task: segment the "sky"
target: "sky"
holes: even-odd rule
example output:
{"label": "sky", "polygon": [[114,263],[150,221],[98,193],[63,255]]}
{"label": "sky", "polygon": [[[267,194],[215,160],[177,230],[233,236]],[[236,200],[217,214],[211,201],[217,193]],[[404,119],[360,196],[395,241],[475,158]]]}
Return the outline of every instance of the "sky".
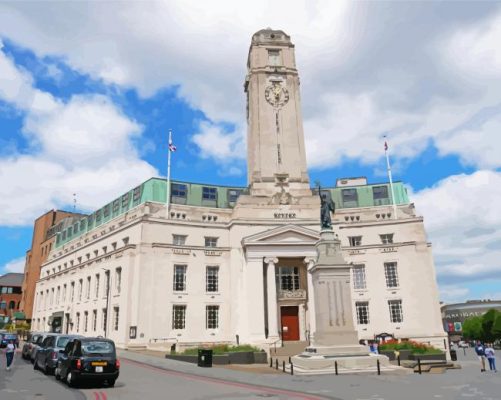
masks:
{"label": "sky", "polygon": [[88,213],[152,176],[166,176],[167,129],[172,129],[177,150],[173,158],[172,177],[177,180],[246,186],[246,137],[244,81],[251,34],[265,27],[287,31],[296,47],[296,59],[301,81],[302,110],[310,180],[332,187],[339,177],[366,176],[370,182],[387,181],[383,145],[385,135],[389,143],[394,179],[404,181],[418,213],[424,217],[428,238],[432,243],[441,301],[450,302],[484,298],[501,298],[501,61],[501,2],[419,2],[271,1],[180,1],[158,2],[0,2],[0,273],[23,271],[25,253],[31,246],[33,219],[51,209],[72,210],[76,196],[76,210]]}

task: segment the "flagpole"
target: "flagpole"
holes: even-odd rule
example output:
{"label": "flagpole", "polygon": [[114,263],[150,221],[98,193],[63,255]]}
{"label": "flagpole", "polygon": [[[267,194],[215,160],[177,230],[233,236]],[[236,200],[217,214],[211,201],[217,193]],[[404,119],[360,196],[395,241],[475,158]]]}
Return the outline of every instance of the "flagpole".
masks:
{"label": "flagpole", "polygon": [[172,131],[173,130],[169,129],[168,148],[167,147],[168,152],[167,173],[167,178],[166,199],[166,215],[167,219],[169,219],[170,197],[171,186],[170,182],[171,176],[171,147],[170,149],[172,142]]}
{"label": "flagpole", "polygon": [[391,168],[390,164],[388,146],[386,140],[385,141],[385,153],[387,166],[387,170],[390,184],[391,196],[392,196],[393,212],[394,219],[397,219],[397,208],[395,194],[393,185]]}

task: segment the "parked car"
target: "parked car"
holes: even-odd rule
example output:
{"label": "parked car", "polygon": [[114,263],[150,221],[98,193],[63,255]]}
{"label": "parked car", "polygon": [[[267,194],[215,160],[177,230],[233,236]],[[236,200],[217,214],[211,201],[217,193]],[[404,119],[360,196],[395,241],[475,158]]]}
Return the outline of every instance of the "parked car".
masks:
{"label": "parked car", "polygon": [[41,333],[37,333],[33,332],[28,337],[28,338],[23,345],[22,350],[22,358],[26,360],[30,358],[31,350],[32,352],[33,347]]}
{"label": "parked car", "polygon": [[55,375],[56,379],[64,379],[69,386],[74,386],[83,381],[101,384],[105,382],[111,387],[114,385],[119,375],[120,363],[116,355],[116,349],[113,340],[102,338],[74,338],[68,342],[65,348],[61,353],[61,358],[55,371]]}
{"label": "parked car", "polygon": [[35,343],[33,343],[32,349],[30,353],[30,361],[33,363],[36,357],[37,353],[46,337],[49,336],[57,336],[57,334],[51,333],[42,333],[37,339]]}
{"label": "parked car", "polygon": [[0,336],[0,348],[4,348],[6,347],[8,343],[12,341],[15,346],[19,348],[19,339],[17,334],[9,333],[1,333]]}
{"label": "parked car", "polygon": [[468,342],[464,341],[459,341],[458,344],[458,348],[468,348],[469,346]]}
{"label": "parked car", "polygon": [[34,370],[40,369],[47,375],[53,374],[56,368],[61,355],[60,351],[65,349],[68,342],[72,339],[81,336],[71,335],[49,335],[44,339],[37,352],[34,361]]}

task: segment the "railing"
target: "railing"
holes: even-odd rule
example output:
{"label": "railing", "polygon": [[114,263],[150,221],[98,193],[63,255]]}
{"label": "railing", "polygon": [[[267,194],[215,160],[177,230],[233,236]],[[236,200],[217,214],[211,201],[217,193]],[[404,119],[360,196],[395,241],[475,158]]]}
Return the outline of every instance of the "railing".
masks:
{"label": "railing", "polygon": [[283,347],[283,342],[281,337],[272,343],[271,344],[274,348],[274,352],[276,355],[276,344],[279,342],[281,342],[281,346],[279,347]]}

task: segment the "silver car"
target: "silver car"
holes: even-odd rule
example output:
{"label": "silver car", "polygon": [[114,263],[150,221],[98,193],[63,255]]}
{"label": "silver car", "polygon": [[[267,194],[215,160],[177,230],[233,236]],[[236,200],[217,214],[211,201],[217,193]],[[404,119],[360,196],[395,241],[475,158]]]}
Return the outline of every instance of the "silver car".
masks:
{"label": "silver car", "polygon": [[29,336],[27,340],[25,342],[22,348],[22,358],[26,360],[30,359],[30,355],[33,348],[35,344],[38,339],[42,334],[43,333],[36,332],[32,332]]}
{"label": "silver car", "polygon": [[36,354],[34,362],[34,369],[36,370],[40,369],[47,375],[52,375],[57,367],[58,360],[60,359],[61,355],[60,351],[65,349],[68,342],[72,339],[82,337],[78,335],[70,335],[60,334],[58,335],[48,335],[44,340]]}
{"label": "silver car", "polygon": [[30,360],[33,364],[36,357],[37,353],[46,337],[51,336],[57,336],[60,334],[50,333],[42,333],[37,339],[37,340],[33,345],[32,349],[30,353]]}

